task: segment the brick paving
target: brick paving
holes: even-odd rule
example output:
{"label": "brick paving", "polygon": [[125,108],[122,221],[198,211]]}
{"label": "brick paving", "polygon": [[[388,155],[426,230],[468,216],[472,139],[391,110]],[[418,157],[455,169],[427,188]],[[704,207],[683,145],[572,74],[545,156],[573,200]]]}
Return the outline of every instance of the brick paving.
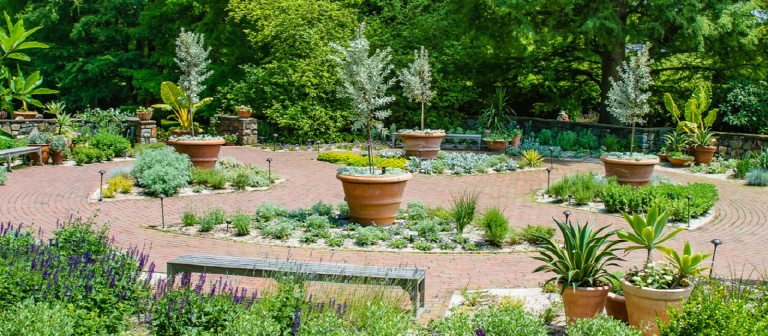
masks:
{"label": "brick paving", "polygon": [[[48,232],[54,230],[56,221],[72,215],[83,216],[97,215],[97,221],[109,223],[111,232],[121,246],[138,245],[147,248],[162,272],[167,259],[184,254],[204,254],[290,259],[372,265],[420,267],[427,270],[427,316],[435,316],[444,310],[452,293],[463,288],[494,288],[538,285],[547,275],[530,273],[537,266],[528,253],[401,253],[277,247],[166,233],[148,229],[148,225],[160,225],[159,200],[132,200],[98,203],[88,202],[87,195],[98,187],[98,170],[132,165],[128,162],[110,162],[80,167],[31,167],[12,172],[6,186],[0,188],[0,221],[31,224]],[[739,183],[666,172],[656,172],[679,182],[703,181],[717,185],[721,196],[714,220],[700,229],[680,234],[669,246],[680,247],[684,240],[690,241],[696,250],[712,251],[711,239],[718,238],[726,242],[718,250],[716,272],[722,274],[752,270],[753,266],[763,271],[768,263],[768,220],[768,189],[743,186]],[[340,183],[335,178],[335,165],[316,161],[314,152],[267,152],[245,147],[225,147],[222,154],[242,161],[266,166],[266,157],[274,158],[272,169],[288,180],[269,191],[176,197],[165,199],[166,222],[179,222],[184,209],[191,206],[201,209],[220,207],[230,212],[240,209],[251,213],[259,203],[272,202],[292,208],[309,206],[319,200],[336,203],[344,199]],[[420,200],[433,206],[449,204],[451,195],[468,188],[481,192],[481,206],[500,205],[516,228],[530,224],[555,226],[551,218],[561,218],[564,208],[553,205],[539,204],[533,201],[533,191],[546,185],[546,173],[541,171],[471,176],[416,176],[408,183],[404,201]],[[578,171],[603,171],[600,164],[580,162],[556,161],[551,181]],[[617,216],[572,210],[574,219],[625,228],[623,221]],[[636,265],[642,261],[641,253],[636,252],[626,257],[625,266]]]}

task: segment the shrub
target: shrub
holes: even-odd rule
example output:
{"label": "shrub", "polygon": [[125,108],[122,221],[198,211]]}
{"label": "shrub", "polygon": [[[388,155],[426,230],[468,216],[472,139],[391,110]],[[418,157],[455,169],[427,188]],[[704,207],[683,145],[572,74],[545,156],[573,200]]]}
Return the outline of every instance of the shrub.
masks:
{"label": "shrub", "polygon": [[85,316],[76,317],[80,310],[74,309],[70,310],[63,304],[56,302],[36,302],[32,299],[29,299],[19,302],[8,308],[0,315],[0,334],[5,335],[59,335],[63,336],[74,335],[78,335],[78,325]]}
{"label": "shrub", "polygon": [[287,215],[289,212],[289,210],[281,206],[273,204],[267,203],[263,203],[258,206],[255,213],[257,219],[261,221],[268,221]]}
{"label": "shrub", "polygon": [[560,133],[559,133],[555,140],[555,144],[562,148],[563,150],[568,151],[574,151],[579,148],[578,143],[578,137],[576,133],[572,131],[565,131]]}
{"label": "shrub", "polygon": [[130,141],[119,135],[109,133],[101,131],[96,134],[91,136],[88,140],[88,143],[90,147],[99,149],[105,152],[110,152],[114,154],[114,156],[126,156],[130,147]]}
{"label": "shrub", "polygon": [[[361,167],[368,166],[368,157],[350,152],[325,152],[318,155],[317,160],[338,164],[342,164],[350,166],[357,166]],[[374,157],[374,166],[379,167],[394,168],[405,169],[405,165],[408,160],[404,158],[390,158]]]}
{"label": "shrub", "polygon": [[618,152],[623,150],[623,149],[620,145],[619,139],[615,136],[611,134],[609,134],[604,137],[602,141],[604,150],[608,152]]}
{"label": "shrub", "polygon": [[408,241],[404,239],[400,238],[396,238],[398,239],[392,239],[388,241],[387,245],[391,248],[398,249],[402,249],[408,246]]}
{"label": "shrub", "polygon": [[608,181],[593,172],[585,174],[577,174],[566,176],[559,181],[550,186],[546,193],[561,201],[565,201],[569,200],[569,196],[573,196],[575,203],[579,205],[586,204],[599,197],[600,193],[604,188]]}
{"label": "shrub", "polygon": [[521,239],[533,245],[541,244],[544,240],[549,240],[554,237],[555,232],[554,228],[535,225],[527,225],[523,230],[521,235]]}
{"label": "shrub", "polygon": [[348,220],[352,217],[350,215],[348,203],[344,201],[341,201],[337,206],[339,214],[338,215],[339,219]]}
{"label": "shrub", "polygon": [[[596,317],[592,318],[578,320],[574,323],[566,325],[566,332],[568,336],[640,336],[642,335],[640,331],[606,315],[598,314]],[[675,334],[679,336],[683,334]]]}
{"label": "shrub", "polygon": [[248,172],[246,171],[239,171],[231,181],[232,186],[239,190],[243,190],[247,188],[250,184],[251,182],[251,178]]}
{"label": "shrub", "polygon": [[306,219],[304,224],[308,230],[313,231],[327,231],[330,227],[330,222],[327,216],[315,215],[311,215]]}
{"label": "shrub", "polygon": [[5,185],[8,179],[8,173],[5,167],[0,167],[0,185]]}
{"label": "shrub", "polygon": [[542,145],[550,145],[554,144],[553,142],[553,138],[552,131],[548,129],[542,129],[539,133],[537,138],[538,142]]}
{"label": "shrub", "polygon": [[193,210],[191,209],[186,209],[183,214],[182,217],[182,224],[185,226],[193,226],[197,224],[198,224],[198,220],[197,216]]}
{"label": "shrub", "polygon": [[277,220],[269,223],[264,223],[260,226],[260,230],[263,235],[273,239],[281,240],[285,240],[289,238],[292,234],[294,230],[297,225],[293,220],[286,218],[281,218]]}
{"label": "shrub", "polygon": [[132,156],[137,156],[149,150],[153,150],[168,147],[165,143],[161,142],[154,142],[156,143],[142,144],[138,144],[140,143],[135,144],[131,150],[130,151]]}
{"label": "shrub", "polygon": [[757,186],[768,186],[768,169],[758,168],[752,168],[745,176],[748,185]]}
{"label": "shrub", "polygon": [[378,241],[386,238],[384,233],[381,228],[374,226],[368,227],[360,227],[356,229],[355,236],[355,244],[359,246],[364,247],[368,246],[375,245]]}
{"label": "shrub", "polygon": [[317,214],[317,215],[329,217],[333,214],[334,208],[332,204],[326,203],[320,201],[316,203],[311,207],[313,213]]}
{"label": "shrub", "polygon": [[752,159],[747,156],[737,161],[734,167],[734,178],[744,178],[749,171],[754,167],[754,163]]}
{"label": "shrub", "polygon": [[473,314],[462,312],[455,313],[443,319],[432,321],[427,328],[426,334],[432,334],[450,336],[481,335],[516,336],[544,336],[548,335],[547,330],[542,320],[537,317],[522,310],[521,308],[510,305],[501,305],[482,309]]}
{"label": "shrub", "polygon": [[594,135],[590,129],[586,129],[579,133],[577,140],[578,147],[585,150],[593,150],[598,149],[598,138]]}
{"label": "shrub", "polygon": [[690,205],[690,214],[692,218],[700,216],[708,212],[715,204],[719,198],[717,189],[713,184],[697,183],[682,185],[664,184],[635,188],[631,186],[608,183],[601,193],[600,197],[608,212],[616,213],[622,211],[629,213],[645,213],[655,205],[666,210],[672,221],[686,221],[688,214],[688,201],[686,197],[689,193],[692,197]]}
{"label": "shrub", "polygon": [[434,245],[433,245],[427,241],[423,240],[419,240],[413,244],[413,247],[418,250],[423,251],[430,251],[434,249]]}
{"label": "shrub", "polygon": [[147,151],[137,157],[134,167],[132,172],[139,184],[145,188],[145,192],[150,195],[155,196],[162,194],[168,196],[177,194],[180,188],[187,186],[192,177],[192,165],[188,155],[177,153],[173,148],[168,147],[159,149]]}
{"label": "shrub", "polygon": [[133,181],[128,178],[122,175],[111,178],[108,183],[108,189],[110,189],[118,192],[124,194],[130,193],[133,188]]}
{"label": "shrub", "polygon": [[407,208],[406,212],[409,220],[422,220],[428,218],[429,207],[422,202],[418,201],[411,201],[407,203]]}
{"label": "shrub", "polygon": [[521,155],[521,166],[526,167],[538,168],[543,166],[544,157],[536,150],[524,150]]}
{"label": "shrub", "polygon": [[194,168],[192,171],[192,182],[196,184],[203,185],[210,187],[213,189],[222,189],[226,183],[226,177],[220,171],[216,169],[212,169]]}
{"label": "shrub", "polygon": [[417,222],[411,226],[411,230],[416,231],[419,236],[427,240],[435,242],[439,242],[440,238],[439,234],[442,230],[442,228],[437,220],[433,219],[425,219]]}
{"label": "shrub", "polygon": [[106,152],[95,148],[84,146],[76,146],[73,151],[72,154],[77,165],[81,165],[100,162],[106,160],[111,159],[111,152]]}
{"label": "shrub", "polygon": [[479,222],[479,226],[484,229],[486,241],[496,246],[501,246],[505,240],[509,231],[508,221],[501,210],[497,207],[491,207],[485,211]]}
{"label": "shrub", "polygon": [[251,216],[244,214],[237,214],[232,217],[232,222],[235,232],[237,236],[245,236],[250,234],[252,220]]}

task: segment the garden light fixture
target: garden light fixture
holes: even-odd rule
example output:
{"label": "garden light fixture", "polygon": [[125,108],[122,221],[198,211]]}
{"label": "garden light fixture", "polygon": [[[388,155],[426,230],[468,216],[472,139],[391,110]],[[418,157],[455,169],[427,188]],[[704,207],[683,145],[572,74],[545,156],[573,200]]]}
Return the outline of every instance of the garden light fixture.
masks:
{"label": "garden light fixture", "polygon": [[565,215],[565,221],[567,225],[569,222],[569,218],[572,214],[573,213],[569,210],[565,210],[563,213],[564,217]]}
{"label": "garden light fixture", "polygon": [[550,187],[550,177],[552,169],[551,168],[547,168],[546,170],[547,174],[547,188],[546,190],[548,191]]}
{"label": "garden light fixture", "polygon": [[723,244],[724,243],[720,240],[718,239],[715,239],[711,240],[711,242],[714,246],[712,257],[711,265],[709,275],[710,279],[712,276],[712,275],[714,267],[715,258],[717,249],[718,246]]}
{"label": "garden light fixture", "polygon": [[160,197],[161,213],[161,223],[163,229],[164,227],[164,222],[165,224],[164,217],[164,201],[165,195],[163,194],[158,195],[159,199]]}
{"label": "garden light fixture", "polygon": [[271,162],[274,160],[271,158],[267,158],[266,160],[268,164],[268,179],[270,185],[272,183],[271,174]]}
{"label": "garden light fixture", "polygon": [[232,219],[228,218],[228,220],[227,218],[225,222],[226,224],[226,231],[229,232],[231,223],[232,223]]}
{"label": "garden light fixture", "polygon": [[103,177],[105,173],[105,171],[103,170],[99,170],[98,173],[100,174],[99,193],[99,197],[98,201],[100,202],[103,201]]}

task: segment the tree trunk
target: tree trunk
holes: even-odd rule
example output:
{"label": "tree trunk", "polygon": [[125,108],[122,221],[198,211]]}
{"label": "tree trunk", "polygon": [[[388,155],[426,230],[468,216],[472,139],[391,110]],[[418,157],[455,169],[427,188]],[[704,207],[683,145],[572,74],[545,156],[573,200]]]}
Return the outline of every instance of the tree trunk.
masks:
{"label": "tree trunk", "polygon": [[421,105],[421,129],[423,132],[424,128],[424,102],[422,102]]}
{"label": "tree trunk", "polygon": [[606,107],[607,95],[611,87],[610,79],[614,80],[618,79],[618,70],[625,58],[626,37],[627,7],[625,1],[614,1],[614,13],[621,24],[621,29],[613,39],[605,42],[603,49],[600,51],[601,63],[600,102],[600,123],[613,124],[618,124],[618,120],[612,116]]}

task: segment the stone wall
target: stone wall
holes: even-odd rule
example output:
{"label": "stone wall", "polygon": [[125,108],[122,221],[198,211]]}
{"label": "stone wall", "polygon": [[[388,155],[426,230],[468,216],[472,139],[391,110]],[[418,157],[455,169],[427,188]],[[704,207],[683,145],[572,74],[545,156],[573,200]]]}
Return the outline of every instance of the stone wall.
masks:
{"label": "stone wall", "polygon": [[57,124],[56,119],[17,119],[19,120],[2,119],[0,122],[0,129],[13,135],[17,138],[23,138],[28,136],[33,129],[36,129],[41,132],[54,132]]}
{"label": "stone wall", "polygon": [[739,157],[749,152],[756,150],[762,150],[768,147],[768,135],[747,134],[737,133],[731,133],[715,132],[715,135],[718,140],[718,151],[732,157]]}
{"label": "stone wall", "polygon": [[216,126],[216,131],[219,136],[227,135],[238,134],[238,138],[237,145],[254,145],[258,143],[258,130],[257,119],[251,118],[240,118],[236,116],[220,115],[218,116],[219,122]]}
{"label": "stone wall", "polygon": [[[520,127],[526,127],[528,124],[536,133],[543,129],[555,129],[561,131],[570,131],[579,132],[585,130],[591,130],[594,135],[601,139],[607,135],[611,134],[621,139],[630,139],[632,131],[631,127],[604,124],[573,122],[564,122],[551,119],[547,119],[523,117],[516,117],[517,122]],[[650,128],[636,127],[635,131],[639,143],[635,144],[645,152],[656,152],[660,147],[660,140],[664,133],[671,131],[671,128]]]}

